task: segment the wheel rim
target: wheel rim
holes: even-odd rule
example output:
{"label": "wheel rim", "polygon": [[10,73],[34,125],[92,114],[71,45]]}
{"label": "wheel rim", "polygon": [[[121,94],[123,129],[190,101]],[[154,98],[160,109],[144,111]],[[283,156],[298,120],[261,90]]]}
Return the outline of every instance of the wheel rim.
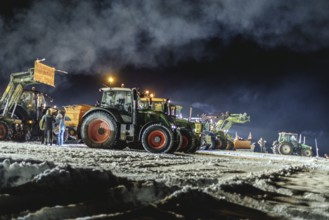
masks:
{"label": "wheel rim", "polygon": [[0,139],[2,140],[6,138],[7,134],[7,127],[3,124],[1,122],[0,127]]}
{"label": "wheel rim", "polygon": [[291,152],[291,147],[288,145],[283,145],[281,148],[281,153],[284,154],[290,154]]}
{"label": "wheel rim", "polygon": [[182,140],[181,149],[185,149],[188,145],[189,141],[187,136],[186,135],[182,135]]}
{"label": "wheel rim", "polygon": [[106,121],[99,119],[98,119],[91,122],[88,127],[88,135],[91,140],[96,143],[102,143],[106,141],[110,137],[111,133],[110,127],[108,123]]}
{"label": "wheel rim", "polygon": [[165,144],[167,139],[165,133],[161,131],[157,130],[149,133],[147,140],[149,146],[153,148],[158,149],[162,148]]}

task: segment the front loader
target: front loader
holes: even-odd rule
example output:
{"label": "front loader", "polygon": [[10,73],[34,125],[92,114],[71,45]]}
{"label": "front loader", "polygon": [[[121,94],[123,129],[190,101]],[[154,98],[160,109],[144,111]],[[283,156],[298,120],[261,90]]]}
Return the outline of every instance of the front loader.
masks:
{"label": "front loader", "polygon": [[41,132],[39,128],[39,122],[45,109],[48,108],[47,103],[47,99],[51,101],[52,99],[45,94],[39,91],[36,91],[34,87],[30,90],[25,89],[28,86],[38,84],[45,84],[50,86],[54,86],[54,77],[56,69],[43,64],[40,60],[36,60],[34,68],[30,68],[25,72],[12,73],[10,76],[10,80],[0,100],[0,140],[31,140],[33,137],[40,136]]}
{"label": "front loader", "polygon": [[176,151],[179,146],[181,141],[179,128],[176,127],[172,118],[162,112],[154,111],[150,109],[145,109],[140,106],[140,93],[134,88],[109,87],[101,89],[102,93],[102,98],[98,106],[92,108],[83,115],[81,126],[81,137],[83,141],[88,147],[95,148],[121,149],[131,145],[142,145],[145,150],[152,153],[170,153]]}
{"label": "front loader", "polygon": [[224,149],[228,150],[239,149],[250,149],[252,148],[250,140],[243,141],[237,138],[233,139],[228,133],[233,124],[242,124],[246,123],[250,121],[250,117],[247,113],[239,114],[235,114],[237,113],[232,114],[228,112],[222,114],[219,116],[210,116],[204,115],[202,119],[204,122],[204,130],[202,134],[202,144],[201,148],[205,150],[212,149],[210,150],[219,149]]}

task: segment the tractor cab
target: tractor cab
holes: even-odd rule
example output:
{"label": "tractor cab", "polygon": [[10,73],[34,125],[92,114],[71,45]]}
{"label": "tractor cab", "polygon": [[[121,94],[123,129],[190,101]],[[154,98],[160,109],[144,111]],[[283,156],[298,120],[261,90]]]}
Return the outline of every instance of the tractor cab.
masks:
{"label": "tractor cab", "polygon": [[275,154],[290,155],[300,155],[310,157],[313,155],[312,146],[305,144],[305,139],[303,144],[302,142],[301,144],[301,140],[298,140],[298,136],[300,136],[296,133],[284,132],[279,132],[279,134],[278,139],[274,141],[272,145],[272,149]]}
{"label": "tractor cab", "polygon": [[141,109],[149,109],[158,112],[162,112],[166,114],[168,111],[168,107],[169,99],[165,98],[161,98],[145,97],[141,97],[139,101],[139,106],[140,104]]}
{"label": "tractor cab", "polygon": [[41,117],[45,110],[53,100],[51,97],[44,93],[38,91],[32,90],[24,90],[17,104],[17,108],[23,108],[27,112],[27,116],[32,119],[40,120]]}
{"label": "tractor cab", "polygon": [[120,111],[124,111],[128,113],[132,113],[132,106],[133,100],[132,93],[131,89],[125,88],[102,88],[101,91],[103,91],[102,98],[100,105],[105,108],[114,108]]}
{"label": "tractor cab", "polygon": [[287,142],[292,144],[293,146],[298,147],[298,134],[296,133],[292,133],[280,132],[279,134],[278,141],[281,142]]}

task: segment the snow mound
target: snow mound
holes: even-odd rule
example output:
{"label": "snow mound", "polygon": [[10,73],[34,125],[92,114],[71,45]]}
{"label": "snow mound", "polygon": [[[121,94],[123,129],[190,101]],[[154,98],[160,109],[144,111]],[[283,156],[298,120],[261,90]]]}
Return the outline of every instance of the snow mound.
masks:
{"label": "snow mound", "polygon": [[14,162],[9,159],[4,159],[0,164],[0,189],[3,188],[18,186],[28,182],[36,176],[45,171],[53,168],[54,164],[53,163],[43,162],[24,162],[26,161],[18,162]]}

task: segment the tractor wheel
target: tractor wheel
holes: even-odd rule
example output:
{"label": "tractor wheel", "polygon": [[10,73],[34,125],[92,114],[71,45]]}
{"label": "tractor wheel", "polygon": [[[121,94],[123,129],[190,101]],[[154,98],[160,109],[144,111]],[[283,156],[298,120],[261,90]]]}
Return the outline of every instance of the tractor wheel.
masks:
{"label": "tractor wheel", "polygon": [[142,134],[142,144],[145,150],[152,153],[168,153],[171,149],[173,147],[173,143],[174,135],[172,131],[166,127],[160,124],[153,124],[146,128]]}
{"label": "tractor wheel", "polygon": [[208,150],[208,149],[210,145],[211,144],[208,144],[206,139],[205,136],[206,135],[202,135],[201,137],[199,149],[202,150]]}
{"label": "tractor wheel", "polygon": [[81,134],[83,142],[89,147],[94,148],[114,148],[117,143],[117,136],[118,132],[117,125],[115,121],[111,116],[106,113],[102,112],[94,112],[85,118],[85,119],[82,123],[81,130]]}
{"label": "tractor wheel", "polygon": [[284,143],[280,144],[278,149],[280,154],[285,155],[291,155],[293,151],[293,150],[292,146],[288,143]]}
{"label": "tractor wheel", "polygon": [[302,156],[311,157],[313,156],[313,153],[311,149],[302,149]]}
{"label": "tractor wheel", "polygon": [[225,149],[228,150],[234,150],[234,144],[231,140],[227,140],[226,147]]}
{"label": "tractor wheel", "polygon": [[192,132],[186,129],[181,129],[182,139],[182,145],[180,149],[180,151],[184,152],[188,152],[193,148],[195,144],[195,140],[193,136]]}
{"label": "tractor wheel", "polygon": [[215,140],[212,136],[210,140],[210,146],[209,144],[208,150],[213,150],[214,149],[216,145]]}
{"label": "tractor wheel", "polygon": [[173,134],[173,144],[171,148],[167,153],[173,153],[177,151],[180,151],[180,149],[182,145],[182,136],[181,131],[177,129]]}
{"label": "tractor wheel", "polygon": [[188,150],[187,153],[195,153],[196,151],[201,149],[201,137],[198,138],[194,137],[193,138],[194,143],[191,148],[191,149]]}
{"label": "tractor wheel", "polygon": [[214,136],[211,136],[211,142],[209,148],[209,150],[212,150],[221,149],[222,144],[223,144],[222,140],[218,137],[217,138],[214,134]]}
{"label": "tractor wheel", "polygon": [[275,146],[274,144],[272,148],[273,154],[280,154],[279,150],[279,146],[277,143]]}
{"label": "tractor wheel", "polygon": [[218,149],[225,150],[228,144],[227,142],[229,141],[226,139],[219,139],[221,138],[217,139],[221,141],[218,142]]}
{"label": "tractor wheel", "polygon": [[0,140],[10,140],[12,137],[12,130],[8,125],[6,122],[2,121],[0,121]]}

